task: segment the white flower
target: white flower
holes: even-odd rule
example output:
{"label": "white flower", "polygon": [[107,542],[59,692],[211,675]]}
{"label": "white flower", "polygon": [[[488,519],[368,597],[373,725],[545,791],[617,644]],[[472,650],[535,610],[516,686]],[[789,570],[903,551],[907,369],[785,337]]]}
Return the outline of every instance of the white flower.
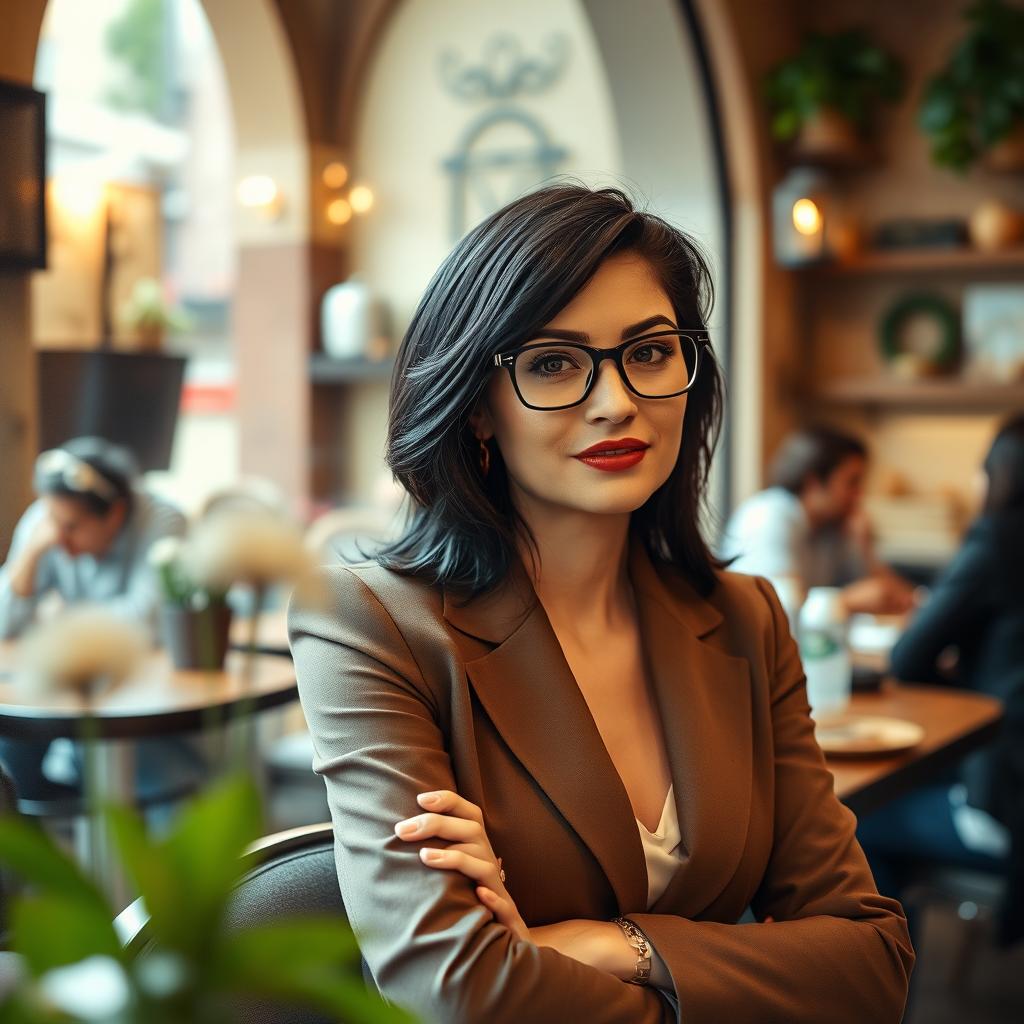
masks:
{"label": "white flower", "polygon": [[80,604],[65,609],[59,615],[29,631],[20,644],[15,683],[24,692],[32,694],[71,691],[81,696],[92,696],[100,684],[112,687],[121,683],[133,672],[149,646],[149,638],[141,625],[117,617],[100,605]]}
{"label": "white flower", "polygon": [[165,566],[172,564],[179,558],[183,545],[182,539],[176,536],[166,536],[158,539],[150,547],[147,554],[147,560],[150,566],[158,570]]}
{"label": "white flower", "polygon": [[193,529],[183,551],[183,561],[188,575],[197,585],[213,590],[225,590],[234,583],[246,583],[263,587],[276,583],[298,583],[309,576],[313,568],[313,562],[304,545],[301,531],[284,517],[270,512],[226,508],[200,520]]}
{"label": "white flower", "polygon": [[123,967],[111,957],[95,955],[77,963],[48,971],[39,979],[39,988],[43,996],[51,1005],[79,1020],[111,1020],[127,1010],[131,994],[129,983]]}

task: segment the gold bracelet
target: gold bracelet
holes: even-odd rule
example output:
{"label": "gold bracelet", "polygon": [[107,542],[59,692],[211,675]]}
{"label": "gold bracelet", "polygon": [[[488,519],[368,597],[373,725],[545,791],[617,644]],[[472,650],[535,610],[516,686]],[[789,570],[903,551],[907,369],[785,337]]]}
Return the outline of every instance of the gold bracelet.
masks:
{"label": "gold bracelet", "polygon": [[627,979],[629,983],[647,985],[651,971],[651,947],[644,933],[631,921],[623,917],[612,919],[623,931],[632,947],[637,951],[637,959],[634,966],[634,975],[632,979]]}

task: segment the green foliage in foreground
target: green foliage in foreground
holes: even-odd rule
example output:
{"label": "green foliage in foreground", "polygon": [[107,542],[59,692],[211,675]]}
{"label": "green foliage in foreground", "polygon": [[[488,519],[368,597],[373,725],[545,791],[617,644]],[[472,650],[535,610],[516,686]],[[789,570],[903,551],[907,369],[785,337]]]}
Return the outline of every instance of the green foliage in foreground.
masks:
{"label": "green foliage in foreground", "polygon": [[112,922],[113,913],[101,890],[48,836],[30,822],[12,816],[0,820],[0,860],[25,887],[11,908],[11,950],[21,958],[22,975],[14,990],[0,997],[0,1022],[14,1024],[97,1021],[113,1024],[219,1024],[230,1020],[234,1001],[266,999],[309,1006],[311,1013],[354,1024],[410,1024],[412,1017],[367,990],[360,971],[358,950],[348,923],[334,916],[295,918],[244,930],[228,931],[225,919],[233,888],[247,868],[241,854],[262,832],[259,796],[249,779],[238,777],[221,781],[185,808],[168,837],[156,841],[147,836],[141,818],[124,808],[108,807],[105,818],[121,862],[144,900],[150,919],[145,948],[123,948]]}

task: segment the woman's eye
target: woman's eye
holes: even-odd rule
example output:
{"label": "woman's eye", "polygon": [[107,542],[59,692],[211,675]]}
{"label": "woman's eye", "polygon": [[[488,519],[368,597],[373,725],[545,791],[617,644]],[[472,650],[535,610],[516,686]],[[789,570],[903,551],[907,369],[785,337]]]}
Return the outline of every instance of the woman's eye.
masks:
{"label": "woman's eye", "polygon": [[659,363],[670,357],[672,353],[672,349],[667,345],[650,343],[642,345],[633,351],[630,356],[631,361],[643,363]]}
{"label": "woman's eye", "polygon": [[530,372],[546,375],[555,375],[576,368],[577,364],[567,355],[560,353],[543,353],[535,356],[530,360],[529,367]]}

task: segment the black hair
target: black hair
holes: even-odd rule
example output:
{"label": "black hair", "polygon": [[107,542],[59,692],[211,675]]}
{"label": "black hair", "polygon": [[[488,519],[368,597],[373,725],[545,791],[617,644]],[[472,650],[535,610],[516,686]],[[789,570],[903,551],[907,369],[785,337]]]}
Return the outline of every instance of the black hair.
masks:
{"label": "black hair", "polygon": [[1024,509],[1024,414],[1017,414],[1003,424],[992,443],[983,464],[989,481],[983,512],[988,513]]}
{"label": "black hair", "polygon": [[868,450],[865,444],[854,436],[823,426],[813,426],[795,432],[787,437],[774,458],[769,475],[770,482],[775,486],[781,487],[798,496],[811,478],[824,483],[843,462],[852,457],[867,458]]}
{"label": "black hair", "polygon": [[[412,500],[405,535],[376,554],[377,561],[391,569],[428,579],[473,597],[499,584],[517,557],[516,538],[534,539],[511,502],[507,473],[496,445],[490,442],[490,472],[484,477],[479,466],[480,447],[468,419],[491,376],[493,354],[515,346],[545,325],[579,293],[609,255],[632,252],[648,261],[674,308],[679,328],[706,333],[714,286],[706,258],[691,238],[661,218],[637,208],[623,190],[558,183],[530,192],[489,216],[457,244],[430,281],[400,346],[391,386],[386,460]],[[700,534],[699,519],[705,503],[710,465],[721,427],[725,385],[709,342],[704,348],[699,376],[688,394],[683,445],[670,477],[631,517],[631,530],[641,537],[653,561],[675,565],[704,595],[713,589],[720,562]]]}
{"label": "black hair", "polygon": [[61,448],[90,466],[112,485],[115,493],[109,497],[90,491],[86,492],[69,487],[59,473],[36,472],[35,489],[38,495],[54,495],[76,501],[94,516],[105,516],[120,499],[126,504],[126,516],[130,515],[134,506],[134,487],[139,474],[138,465],[135,458],[127,448],[98,436],[82,436],[63,443]]}

